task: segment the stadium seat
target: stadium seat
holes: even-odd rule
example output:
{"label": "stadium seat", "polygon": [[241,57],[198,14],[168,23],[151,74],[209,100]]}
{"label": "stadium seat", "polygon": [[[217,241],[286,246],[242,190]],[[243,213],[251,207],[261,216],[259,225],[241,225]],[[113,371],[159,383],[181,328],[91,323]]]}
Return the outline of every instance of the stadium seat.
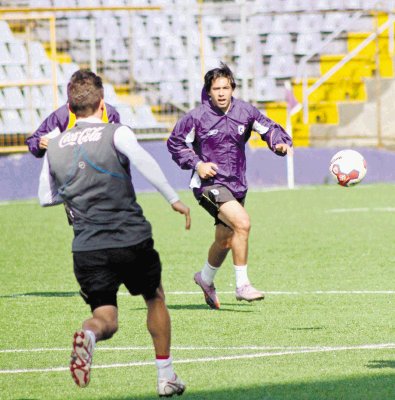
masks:
{"label": "stadium seat", "polygon": [[313,33],[320,32],[322,28],[323,24],[323,15],[318,13],[314,14],[313,14],[304,13],[299,16],[298,21],[298,33]]}
{"label": "stadium seat", "polygon": [[58,85],[58,104],[61,105],[67,103],[67,85],[65,84],[60,84],[62,85]]}
{"label": "stadium seat", "polygon": [[204,16],[202,19],[202,23],[204,34],[210,37],[224,37],[229,35],[225,32],[225,31],[222,25],[222,21],[220,17],[221,16],[210,15],[208,16]]}
{"label": "stadium seat", "polygon": [[25,91],[26,103],[27,107],[41,108],[45,107],[48,101],[48,99],[44,97],[43,93],[42,92],[39,87],[35,86],[31,87],[25,87]]}
{"label": "stadium seat", "polygon": [[158,82],[159,80],[157,70],[157,66],[154,71],[152,64],[150,60],[138,59],[134,61],[133,66],[133,73],[134,77],[137,81],[146,82]]}
{"label": "stadium seat", "polygon": [[156,14],[147,19],[147,26],[146,24],[147,32],[148,36],[153,37],[166,37],[171,34],[170,33],[170,28],[169,21],[166,15],[164,15]]}
{"label": "stadium seat", "polygon": [[137,106],[133,107],[136,118],[135,127],[144,128],[164,128],[165,126],[164,124],[158,123],[153,114],[150,107],[147,105],[139,105],[141,106]]}
{"label": "stadium seat", "polygon": [[5,100],[2,92],[0,89],[0,111],[5,108],[6,104],[5,106]]}
{"label": "stadium seat", "polygon": [[116,105],[120,102],[119,101],[114,88],[113,85],[107,83],[103,83],[104,91],[104,98],[106,102],[112,104],[112,105]]}
{"label": "stadium seat", "polygon": [[282,100],[280,93],[276,85],[276,82],[274,78],[267,77],[265,78],[255,79],[254,83],[255,82],[253,90],[254,97],[252,97],[258,101],[264,102],[269,101]]}
{"label": "stadium seat", "polygon": [[5,73],[4,69],[2,65],[0,65],[0,83],[5,83],[7,81],[7,77]]}
{"label": "stadium seat", "polygon": [[314,10],[320,10],[322,11],[329,10],[333,9],[332,2],[332,0],[316,0],[311,4],[314,5]]}
{"label": "stadium seat", "polygon": [[102,44],[101,53],[102,58],[101,58],[104,62],[109,61],[118,61],[120,62],[129,60],[129,53],[122,39],[118,38],[114,38],[112,39],[108,39]]}
{"label": "stadium seat", "polygon": [[267,34],[271,32],[272,28],[273,20],[271,16],[267,15],[253,15],[249,18],[248,25],[248,29],[250,34]]}
{"label": "stadium seat", "polygon": [[38,114],[37,113],[36,109],[30,108],[31,109],[27,109],[21,110],[21,120],[25,128],[24,128],[27,132],[31,132],[35,130],[41,123],[42,121]]}
{"label": "stadium seat", "polygon": [[285,78],[289,78],[294,76],[296,71],[296,66],[295,61],[293,55],[275,55],[271,57],[268,70],[268,77]]}
{"label": "stadium seat", "polygon": [[17,64],[26,65],[28,61],[28,57],[26,48],[23,42],[19,40],[15,40],[12,42],[8,43],[9,51],[11,57],[14,63]]}
{"label": "stadium seat", "polygon": [[276,14],[273,19],[273,24],[271,29],[272,33],[276,33],[280,34],[298,32],[299,27],[298,25],[297,16],[294,14]]}
{"label": "stadium seat", "polygon": [[307,11],[311,10],[311,5],[309,1],[307,0],[287,0],[282,3],[282,7],[281,9],[285,11]]}
{"label": "stadium seat", "polygon": [[11,43],[17,40],[14,36],[7,22],[2,20],[0,20],[0,42],[4,42]]}
{"label": "stadium seat", "polygon": [[2,115],[4,133],[25,133],[29,132],[29,130],[25,125],[20,116],[17,110],[3,109],[1,111],[1,117]]}
{"label": "stadium seat", "polygon": [[342,27],[346,26],[349,19],[349,16],[344,14],[344,13],[333,12],[329,12],[325,14],[322,25],[321,30],[323,32],[333,32]]}
{"label": "stadium seat", "polygon": [[40,42],[35,41],[31,41],[28,47],[29,49],[29,59],[30,63],[36,67],[36,66],[44,64],[50,64],[51,62],[46,53],[43,46]]}
{"label": "stadium seat", "polygon": [[68,82],[70,78],[73,73],[80,69],[78,65],[79,64],[73,63],[62,63],[64,64],[60,64],[61,69],[66,82]]}
{"label": "stadium seat", "polygon": [[283,34],[269,34],[263,51],[265,55],[292,54],[293,52],[294,45],[291,38],[291,37],[288,33]]}
{"label": "stadium seat", "polygon": [[320,33],[302,33],[298,35],[297,40],[295,48],[295,54],[300,55],[311,55],[319,49],[322,42]]}
{"label": "stadium seat", "polygon": [[26,107],[26,100],[20,88],[14,87],[6,87],[2,89],[5,102],[5,107],[8,109],[22,109]]}
{"label": "stadium seat", "polygon": [[[14,62],[8,49],[8,47],[6,43],[4,42],[0,42],[0,65],[6,65],[13,64]],[[1,31],[0,33],[0,38],[1,36]]]}
{"label": "stadium seat", "polygon": [[171,82],[160,82],[160,98],[162,103],[182,104],[187,103],[188,99],[187,100],[186,92],[183,87],[182,83],[178,81]]}
{"label": "stadium seat", "polygon": [[25,79],[26,79],[26,74],[22,65],[9,65],[4,67],[4,70],[8,80],[13,81],[21,81]]}

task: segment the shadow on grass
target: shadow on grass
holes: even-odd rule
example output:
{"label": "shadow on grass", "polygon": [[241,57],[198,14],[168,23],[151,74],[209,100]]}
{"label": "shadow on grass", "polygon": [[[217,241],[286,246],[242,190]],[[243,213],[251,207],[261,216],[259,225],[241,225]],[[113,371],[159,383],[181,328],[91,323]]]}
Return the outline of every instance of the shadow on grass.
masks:
{"label": "shadow on grass", "polygon": [[[387,400],[393,400],[395,396],[394,374],[386,375],[365,375],[354,378],[334,380],[325,380],[313,382],[301,383],[288,383],[273,385],[267,385],[248,387],[231,388],[220,390],[200,390],[189,386],[183,396],[177,398],[184,400],[190,399],[199,400],[297,400],[301,399],[306,400],[370,400],[374,399]],[[100,400],[144,400],[157,399],[157,396],[132,396],[128,397],[105,397]]]}
{"label": "shadow on grass", "polygon": [[0,298],[8,298],[29,297],[72,297],[79,296],[79,292],[26,292],[28,293],[24,293],[5,295],[1,295]]}
{"label": "shadow on grass", "polygon": [[[371,360],[373,361],[369,361],[369,363],[367,366],[368,368],[377,369],[390,368],[395,369],[395,360]],[[395,376],[394,378],[394,392],[395,390]],[[394,394],[394,399],[395,397],[395,392]]]}
{"label": "shadow on grass", "polygon": [[[167,304],[167,308],[170,310],[206,310],[210,312],[219,312],[217,313],[224,312],[236,312],[250,313],[255,311],[253,310],[243,310],[232,308],[230,308],[236,306],[238,305],[229,304],[229,308],[224,308],[223,305],[225,304],[221,304],[221,308],[218,310],[213,310],[209,308],[206,304]],[[133,309],[139,311],[143,310],[146,310],[146,308],[142,307],[138,308]]]}
{"label": "shadow on grass", "polygon": [[326,328],[319,326],[321,327],[306,327],[292,328],[288,328],[288,330],[297,331],[302,331],[317,330],[321,330]]}

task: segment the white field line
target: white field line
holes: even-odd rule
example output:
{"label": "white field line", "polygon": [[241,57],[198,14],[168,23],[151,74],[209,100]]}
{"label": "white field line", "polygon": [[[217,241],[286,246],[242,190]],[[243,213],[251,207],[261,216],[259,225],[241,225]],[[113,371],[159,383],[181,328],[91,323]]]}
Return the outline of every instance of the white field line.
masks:
{"label": "white field line", "polygon": [[[271,357],[312,353],[334,352],[343,351],[368,350],[387,349],[395,349],[395,343],[389,343],[385,344],[377,344],[353,346],[325,347],[310,348],[295,350],[285,350],[277,352],[262,352],[250,354],[233,355],[213,357],[193,358],[174,360],[174,364],[198,363],[202,363],[222,361],[232,360],[251,359]],[[38,368],[24,369],[0,370],[0,374],[14,374],[56,372],[68,371],[69,367],[53,367],[51,368]],[[155,362],[151,361],[143,361],[141,362],[118,363],[112,364],[96,365],[91,368],[98,369],[122,368],[129,367],[155,365]]]}
{"label": "white field line", "polygon": [[[370,295],[374,294],[381,295],[391,295],[395,294],[395,290],[325,290],[318,290],[316,291],[264,291],[266,295],[277,295],[292,296],[315,295]],[[172,295],[176,296],[181,295],[201,295],[203,291],[165,291],[166,295]],[[16,299],[23,298],[40,297],[40,295],[32,293],[30,294],[0,295],[0,299],[5,297],[10,298]],[[230,294],[233,295],[236,293],[233,291],[217,291],[217,294],[226,295]],[[129,292],[118,292],[118,296],[130,296]],[[75,296],[79,296],[77,292],[75,292]],[[75,297],[73,296],[66,296],[69,297]]]}
{"label": "white field line", "polygon": [[[311,349],[324,348],[325,346],[252,346],[182,346],[172,346],[172,350],[180,351],[184,350],[188,351],[207,350],[290,350]],[[57,352],[70,351],[70,347],[65,348],[43,348],[21,349],[4,349],[0,350],[0,353],[23,353],[46,352]],[[95,351],[143,351],[152,350],[152,346],[125,346],[117,347],[101,346],[95,348]]]}

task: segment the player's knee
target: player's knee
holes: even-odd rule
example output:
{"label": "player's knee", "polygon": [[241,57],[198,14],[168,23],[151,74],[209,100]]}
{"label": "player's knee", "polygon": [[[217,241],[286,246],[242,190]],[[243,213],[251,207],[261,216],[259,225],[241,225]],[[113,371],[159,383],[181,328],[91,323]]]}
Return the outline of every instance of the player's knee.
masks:
{"label": "player's knee", "polygon": [[234,230],[242,233],[247,234],[250,232],[251,226],[250,220],[248,216],[246,216],[237,220],[234,226]]}

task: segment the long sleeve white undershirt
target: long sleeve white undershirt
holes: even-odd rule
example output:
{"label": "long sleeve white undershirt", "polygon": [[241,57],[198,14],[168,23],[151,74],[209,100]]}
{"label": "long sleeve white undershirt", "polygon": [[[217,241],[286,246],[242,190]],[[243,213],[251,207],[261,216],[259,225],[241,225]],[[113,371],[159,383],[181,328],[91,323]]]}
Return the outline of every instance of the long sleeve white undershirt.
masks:
{"label": "long sleeve white undershirt", "polygon": [[128,158],[130,162],[167,200],[171,204],[179,200],[179,196],[168,182],[162,170],[157,162],[144,148],[140,146],[134,133],[128,126],[122,126],[116,130],[114,134],[114,145],[117,150]]}
{"label": "long sleeve white undershirt", "polygon": [[[156,161],[145,149],[140,146],[134,133],[128,126],[122,126],[114,132],[114,145],[116,150],[123,154],[129,159],[131,166],[133,166],[157,189],[170,204],[172,204],[179,200],[179,196],[168,182],[164,174],[159,165]],[[55,205],[63,202],[56,189],[53,178],[50,173],[47,155],[45,155],[42,170],[40,175],[38,196],[40,204],[43,206]],[[93,117],[78,120],[80,121],[96,123],[102,121]]]}

